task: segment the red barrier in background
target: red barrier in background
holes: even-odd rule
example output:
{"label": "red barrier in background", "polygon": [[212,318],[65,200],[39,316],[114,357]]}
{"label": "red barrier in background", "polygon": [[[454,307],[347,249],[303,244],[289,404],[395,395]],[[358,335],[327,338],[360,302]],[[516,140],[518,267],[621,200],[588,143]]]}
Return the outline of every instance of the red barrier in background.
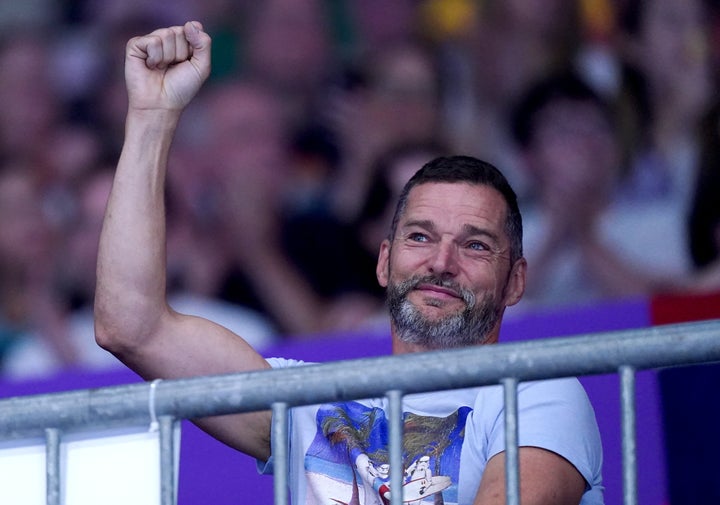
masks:
{"label": "red barrier in background", "polygon": [[[662,370],[658,374],[661,410],[665,426],[664,448],[666,453],[669,504],[720,504],[720,464],[717,456],[720,452],[720,404],[714,399],[720,382],[720,365],[713,365],[682,367]],[[720,293],[690,295],[666,294],[655,296],[650,303],[651,322],[656,325],[720,318]]]}

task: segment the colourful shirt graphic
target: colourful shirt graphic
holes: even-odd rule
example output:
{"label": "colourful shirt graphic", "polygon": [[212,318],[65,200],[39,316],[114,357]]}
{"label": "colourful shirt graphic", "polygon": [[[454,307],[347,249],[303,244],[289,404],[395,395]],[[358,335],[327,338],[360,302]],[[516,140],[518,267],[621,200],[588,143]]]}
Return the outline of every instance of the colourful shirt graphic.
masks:
{"label": "colourful shirt graphic", "polygon": [[[305,455],[305,469],[308,482],[307,505],[325,503],[328,498],[337,504],[358,505],[383,505],[388,503],[391,495],[388,459],[388,421],[384,410],[354,402],[323,405],[316,414],[317,432]],[[456,504],[460,456],[464,438],[466,421],[471,409],[463,406],[446,417],[422,416],[408,412],[404,412],[403,465],[403,488],[404,502],[410,504],[433,503]]]}

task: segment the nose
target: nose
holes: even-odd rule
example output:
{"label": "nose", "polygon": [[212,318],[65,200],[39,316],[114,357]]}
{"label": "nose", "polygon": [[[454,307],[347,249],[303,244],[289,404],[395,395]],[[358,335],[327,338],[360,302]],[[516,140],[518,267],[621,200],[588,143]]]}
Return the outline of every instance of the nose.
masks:
{"label": "nose", "polygon": [[438,276],[445,277],[454,277],[458,272],[458,251],[457,246],[452,240],[440,240],[434,249],[432,258],[430,259],[429,266],[430,272]]}

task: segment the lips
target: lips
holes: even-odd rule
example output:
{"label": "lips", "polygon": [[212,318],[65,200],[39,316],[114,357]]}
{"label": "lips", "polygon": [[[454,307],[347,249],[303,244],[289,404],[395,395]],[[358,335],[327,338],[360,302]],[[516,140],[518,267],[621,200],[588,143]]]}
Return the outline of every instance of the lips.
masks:
{"label": "lips", "polygon": [[456,291],[450,288],[439,286],[435,284],[430,284],[424,283],[419,285],[414,289],[421,291],[431,292],[455,298],[462,299],[462,296]]}

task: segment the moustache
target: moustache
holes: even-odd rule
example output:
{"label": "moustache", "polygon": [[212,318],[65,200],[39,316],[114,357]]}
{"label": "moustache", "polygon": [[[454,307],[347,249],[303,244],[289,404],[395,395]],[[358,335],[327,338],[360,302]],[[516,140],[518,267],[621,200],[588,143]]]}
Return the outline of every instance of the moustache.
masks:
{"label": "moustache", "polygon": [[469,308],[474,307],[476,299],[474,293],[454,281],[431,275],[414,276],[398,284],[398,291],[400,295],[404,297],[411,291],[421,285],[433,285],[454,291],[460,296]]}

